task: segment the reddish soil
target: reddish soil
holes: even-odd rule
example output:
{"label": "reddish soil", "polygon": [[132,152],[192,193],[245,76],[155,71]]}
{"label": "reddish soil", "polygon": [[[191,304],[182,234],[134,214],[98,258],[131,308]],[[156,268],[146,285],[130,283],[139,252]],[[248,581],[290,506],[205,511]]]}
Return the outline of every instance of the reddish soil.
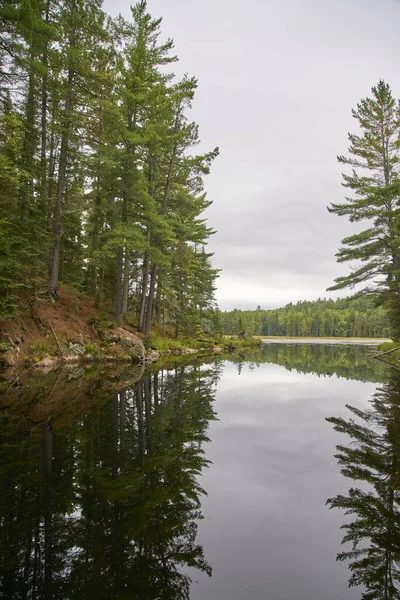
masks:
{"label": "reddish soil", "polygon": [[[0,323],[0,341],[8,345],[8,351],[0,354],[0,359],[7,364],[13,364],[27,362],[33,363],[47,356],[64,356],[70,354],[69,349],[70,344],[78,344],[82,346],[90,345],[101,351],[118,359],[124,354],[122,349],[117,345],[107,346],[101,341],[101,330],[106,326],[105,321],[112,321],[112,317],[100,313],[96,308],[92,299],[76,290],[64,285],[60,285],[56,303],[47,297],[33,296],[26,293],[20,298],[21,314]],[[136,333],[132,327],[124,326],[129,332]]]}

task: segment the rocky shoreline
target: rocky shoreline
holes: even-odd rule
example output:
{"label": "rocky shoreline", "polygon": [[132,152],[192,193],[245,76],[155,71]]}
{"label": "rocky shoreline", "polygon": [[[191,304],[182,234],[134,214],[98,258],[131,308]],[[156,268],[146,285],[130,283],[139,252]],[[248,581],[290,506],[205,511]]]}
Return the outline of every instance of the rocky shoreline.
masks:
{"label": "rocky shoreline", "polygon": [[187,337],[178,340],[156,332],[145,346],[143,337],[131,323],[125,323],[121,326],[116,326],[111,317],[96,308],[92,299],[67,286],[60,286],[57,302],[53,302],[46,297],[35,296],[33,300],[29,297],[18,315],[0,323],[0,366],[6,368],[32,367],[49,370],[64,365],[95,364],[153,364],[163,357],[174,356],[210,356],[232,350],[237,347],[252,346],[261,342],[252,339],[244,340],[237,340],[230,338],[216,340],[205,335],[198,339]]}

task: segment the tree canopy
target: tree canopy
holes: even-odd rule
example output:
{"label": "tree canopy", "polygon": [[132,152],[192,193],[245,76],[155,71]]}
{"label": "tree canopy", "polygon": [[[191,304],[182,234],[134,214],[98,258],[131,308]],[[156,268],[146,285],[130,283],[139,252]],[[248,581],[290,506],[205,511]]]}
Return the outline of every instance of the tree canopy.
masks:
{"label": "tree canopy", "polygon": [[390,337],[391,333],[389,320],[386,312],[383,307],[376,307],[373,298],[363,297],[358,299],[347,298],[334,300],[326,299],[320,299],[316,301],[302,301],[295,304],[291,303],[279,309],[264,310],[259,306],[254,310],[245,311],[237,310],[220,312],[216,311],[214,315],[215,327],[221,329],[225,334],[238,335],[295,336],[332,337]]}
{"label": "tree canopy", "polygon": [[65,282],[91,294],[101,308],[114,311],[116,322],[129,318],[148,336],[152,319],[174,324],[177,331],[201,320],[202,315],[214,305],[214,284],[218,271],[212,267],[207,242],[213,231],[207,224],[203,213],[211,201],[206,198],[203,181],[218,153],[217,147],[208,152],[196,153],[199,137],[198,125],[190,120],[190,111],[197,87],[197,79],[187,76],[178,81],[171,68],[177,60],[172,40],[161,35],[161,18],[153,19],[144,0],[131,7],[131,19],[112,18],[103,11],[101,0],[4,0],[0,9],[0,320],[17,310],[16,296],[19,288],[48,293],[56,301],[59,282]]}
{"label": "tree canopy", "polygon": [[355,266],[349,274],[337,278],[335,285],[328,289],[333,290],[364,285],[359,294],[374,294],[390,310],[393,336],[400,341],[400,259],[399,214],[400,180],[399,176],[400,154],[400,129],[399,106],[388,84],[381,80],[372,90],[372,97],[363,98],[352,113],[359,130],[358,134],[349,133],[349,157],[338,156],[339,163],[351,168],[343,174],[343,186],[350,192],[343,203],[332,203],[327,210],[339,216],[347,216],[352,223],[363,223],[365,228],[343,239],[342,246],[336,255],[339,262],[356,261]]}

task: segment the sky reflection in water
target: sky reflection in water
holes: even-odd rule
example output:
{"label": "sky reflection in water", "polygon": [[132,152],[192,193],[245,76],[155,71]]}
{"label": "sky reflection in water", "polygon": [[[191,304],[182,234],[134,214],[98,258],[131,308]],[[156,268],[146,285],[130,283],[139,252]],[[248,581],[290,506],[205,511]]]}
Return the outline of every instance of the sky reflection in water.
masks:
{"label": "sky reflection in water", "polygon": [[61,373],[13,387],[1,398],[2,436],[0,443],[1,523],[0,590],[5,599],[30,597],[35,587],[38,598],[102,598],[222,600],[349,600],[361,597],[361,587],[348,589],[348,565],[334,561],[340,549],[342,514],[325,507],[326,499],[346,492],[349,486],[335,462],[335,445],[348,440],[325,420],[331,416],[348,418],[347,403],[364,410],[380,380],[388,379],[388,370],[370,359],[371,348],[270,345],[250,357],[200,366],[180,366],[151,373],[135,384],[136,372],[119,374],[111,380],[74,379]]}

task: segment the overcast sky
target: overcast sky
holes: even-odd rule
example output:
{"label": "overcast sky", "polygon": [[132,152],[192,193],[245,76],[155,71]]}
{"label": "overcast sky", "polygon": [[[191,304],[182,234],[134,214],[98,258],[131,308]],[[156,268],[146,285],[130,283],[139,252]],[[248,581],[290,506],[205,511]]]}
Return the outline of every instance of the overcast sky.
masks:
{"label": "overcast sky", "polygon": [[[328,213],[326,206],[332,202],[341,202],[344,192],[336,156],[347,152],[347,133],[357,127],[350,112],[380,79],[387,80],[396,96],[400,95],[399,44],[400,2],[393,0],[229,0],[148,0],[148,8],[153,17],[163,17],[162,36],[174,38],[179,63],[173,68],[178,77],[187,72],[200,80],[191,116],[200,125],[201,151],[220,146],[220,154],[206,180],[207,195],[214,202],[207,212],[209,224],[217,230],[209,245],[215,256],[212,264],[222,270],[218,283],[217,299],[222,309],[238,308],[277,307],[292,301],[336,296],[325,291],[336,276],[347,273],[350,265],[337,265],[334,256],[342,239],[355,228],[343,218]],[[131,2],[124,0],[104,0],[106,12],[129,16]]]}

